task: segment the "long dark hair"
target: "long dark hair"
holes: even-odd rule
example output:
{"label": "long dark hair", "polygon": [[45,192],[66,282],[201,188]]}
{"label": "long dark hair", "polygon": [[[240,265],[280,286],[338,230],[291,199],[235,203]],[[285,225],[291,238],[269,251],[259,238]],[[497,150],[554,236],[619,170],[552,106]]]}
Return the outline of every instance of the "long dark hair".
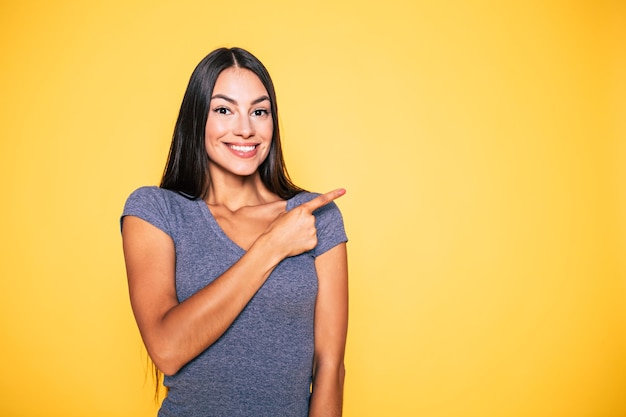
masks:
{"label": "long dark hair", "polygon": [[208,116],[210,101],[217,78],[223,70],[233,67],[247,69],[257,75],[267,91],[270,98],[273,127],[273,135],[269,153],[265,160],[259,167],[260,178],[267,189],[285,200],[304,190],[292,182],[287,172],[282,152],[278,120],[278,112],[274,85],[266,68],[256,57],[246,50],[236,48],[220,48],[207,55],[197,66],[192,74],[182,102],[175,128],[167,162],[161,182],[160,187],[178,192],[193,199],[206,197],[208,182],[208,165],[209,161],[205,146],[205,128]]}

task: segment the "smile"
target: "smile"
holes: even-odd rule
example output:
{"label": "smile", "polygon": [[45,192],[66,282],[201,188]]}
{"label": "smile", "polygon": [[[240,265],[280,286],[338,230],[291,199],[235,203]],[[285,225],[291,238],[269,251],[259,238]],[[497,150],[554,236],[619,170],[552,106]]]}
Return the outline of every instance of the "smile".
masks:
{"label": "smile", "polygon": [[257,145],[244,145],[246,146],[240,145],[234,145],[230,144],[229,147],[234,150],[240,152],[249,152],[255,149]]}

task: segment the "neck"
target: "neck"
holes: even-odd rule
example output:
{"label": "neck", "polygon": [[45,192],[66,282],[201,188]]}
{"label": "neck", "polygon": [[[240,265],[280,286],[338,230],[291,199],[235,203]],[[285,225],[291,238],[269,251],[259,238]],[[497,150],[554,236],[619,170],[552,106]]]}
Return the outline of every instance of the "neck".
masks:
{"label": "neck", "polygon": [[259,174],[257,172],[250,176],[228,176],[211,173],[207,193],[205,200],[209,205],[223,206],[227,208],[231,211],[235,211],[246,206],[254,206],[279,200],[280,198],[268,190],[262,182]]}

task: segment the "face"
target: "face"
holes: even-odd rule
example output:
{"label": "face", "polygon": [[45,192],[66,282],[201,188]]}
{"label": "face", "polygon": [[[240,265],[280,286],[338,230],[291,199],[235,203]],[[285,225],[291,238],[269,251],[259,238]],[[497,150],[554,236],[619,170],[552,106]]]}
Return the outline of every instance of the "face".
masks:
{"label": "face", "polygon": [[250,70],[232,67],[222,71],[217,80],[211,98],[208,117],[205,129],[205,145],[209,160],[209,165],[213,175],[219,170],[229,175],[248,176],[256,173],[258,168],[268,155],[273,135],[273,125],[269,95],[258,77]]}

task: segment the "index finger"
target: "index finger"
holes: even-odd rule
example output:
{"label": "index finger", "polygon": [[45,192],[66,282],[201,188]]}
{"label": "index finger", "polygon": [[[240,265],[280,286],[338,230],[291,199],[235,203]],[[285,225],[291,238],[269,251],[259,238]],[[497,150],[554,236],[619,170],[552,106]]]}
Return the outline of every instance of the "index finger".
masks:
{"label": "index finger", "polygon": [[312,212],[321,207],[344,195],[346,192],[346,190],[341,188],[342,189],[337,189],[318,196],[311,200],[301,205],[311,212]]}

